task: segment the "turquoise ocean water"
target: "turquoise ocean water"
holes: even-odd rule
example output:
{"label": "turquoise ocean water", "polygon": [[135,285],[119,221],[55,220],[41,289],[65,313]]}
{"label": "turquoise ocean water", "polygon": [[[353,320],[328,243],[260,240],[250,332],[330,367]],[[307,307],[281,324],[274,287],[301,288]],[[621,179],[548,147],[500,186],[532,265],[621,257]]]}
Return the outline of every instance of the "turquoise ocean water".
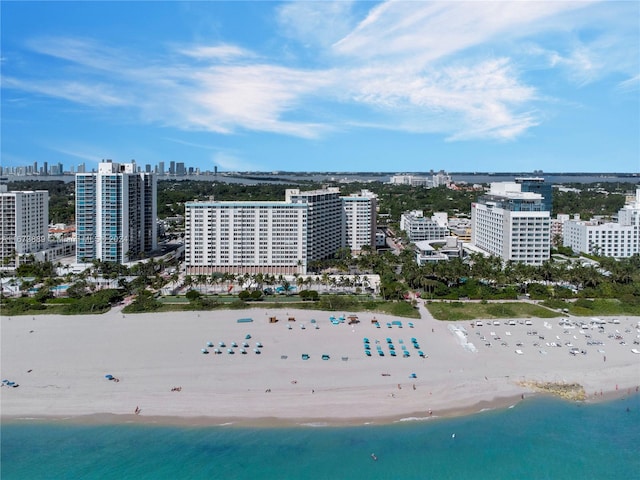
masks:
{"label": "turquoise ocean water", "polygon": [[[384,426],[267,428],[213,427],[165,427],[142,425],[79,425],[32,422],[4,423],[1,432],[1,480],[22,479],[307,479],[593,479],[623,479],[640,478],[640,396],[635,396],[600,404],[582,405],[546,398],[530,399],[509,409],[486,412],[459,418],[404,422]],[[370,458],[374,452],[379,460]]]}

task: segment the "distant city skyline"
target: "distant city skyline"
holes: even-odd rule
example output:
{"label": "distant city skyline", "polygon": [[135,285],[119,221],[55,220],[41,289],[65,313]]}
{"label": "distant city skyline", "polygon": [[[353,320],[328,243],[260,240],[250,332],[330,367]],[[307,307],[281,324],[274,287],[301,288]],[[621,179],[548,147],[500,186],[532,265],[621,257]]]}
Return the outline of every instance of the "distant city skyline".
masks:
{"label": "distant city skyline", "polygon": [[636,2],[219,2],[2,2],[1,62],[2,72],[1,166],[64,165],[66,169],[84,163],[89,172],[104,158],[125,164],[134,159],[139,166],[174,163],[206,171],[394,172],[517,172],[640,172],[640,4]]}

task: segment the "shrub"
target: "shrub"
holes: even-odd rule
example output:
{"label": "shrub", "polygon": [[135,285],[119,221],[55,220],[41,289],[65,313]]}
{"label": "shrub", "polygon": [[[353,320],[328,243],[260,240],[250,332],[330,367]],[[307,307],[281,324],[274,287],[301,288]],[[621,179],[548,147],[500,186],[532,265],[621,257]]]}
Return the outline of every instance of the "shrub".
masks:
{"label": "shrub", "polygon": [[201,293],[195,290],[191,289],[186,293],[185,297],[190,301],[196,300],[197,299],[201,297]]}

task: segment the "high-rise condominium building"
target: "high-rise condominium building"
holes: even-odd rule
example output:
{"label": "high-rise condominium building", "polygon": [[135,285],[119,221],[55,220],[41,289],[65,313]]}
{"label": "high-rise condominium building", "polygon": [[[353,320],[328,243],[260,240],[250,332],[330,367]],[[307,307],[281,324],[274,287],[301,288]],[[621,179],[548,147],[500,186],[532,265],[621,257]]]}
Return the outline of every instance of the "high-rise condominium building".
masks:
{"label": "high-rise condominium building", "polygon": [[521,191],[521,184],[513,182],[492,183],[489,192],[472,205],[472,244],[489,254],[501,257],[505,262],[510,260],[535,265],[539,265],[550,258],[550,211],[545,209],[542,194]]}
{"label": "high-rise condominium building", "polygon": [[191,274],[208,274],[214,272],[288,274],[305,274],[309,261],[333,257],[341,247],[347,247],[358,253],[364,245],[375,246],[375,228],[376,198],[374,194],[365,190],[347,197],[340,197],[338,187],[301,193],[298,189],[287,190],[285,202],[219,202],[211,201],[186,203],[185,255],[187,272]]}
{"label": "high-rise condominium building", "polygon": [[571,247],[573,251],[617,258],[626,258],[640,253],[640,188],[638,188],[634,200],[623,207],[618,213],[618,222],[606,222],[570,220],[564,222],[563,235],[563,245]]}
{"label": "high-rise condominium building", "polygon": [[149,253],[157,248],[157,189],[155,174],[138,172],[135,163],[120,164],[109,161],[99,163],[97,173],[76,174],[76,260],[81,263],[97,259],[104,261],[123,263],[136,258],[143,253]]}
{"label": "high-rise condominium building", "polygon": [[185,261],[187,273],[194,275],[214,273],[212,272],[287,274],[306,273],[307,257],[307,236],[308,206],[303,203],[296,204],[287,202],[225,202],[203,201],[201,202],[186,202],[185,207]]}
{"label": "high-rise condominium building", "polygon": [[307,222],[307,261],[318,260],[333,258],[338,249],[344,246],[342,201],[339,194],[339,188],[334,187],[324,189],[302,192],[298,189],[287,189],[285,193],[285,201],[289,203],[304,204],[308,205]]}
{"label": "high-rise condominium building", "polygon": [[0,185],[0,267],[14,268],[22,255],[35,253],[46,249],[48,244],[48,204],[49,198],[48,191],[7,191],[6,185]]}
{"label": "high-rise condominium building", "polygon": [[345,197],[341,197],[342,202],[344,234],[344,246],[350,249],[352,253],[357,254],[361,251],[363,246],[367,245],[375,251],[376,220],[377,198],[375,194],[367,190],[362,190],[358,193],[355,193]]}

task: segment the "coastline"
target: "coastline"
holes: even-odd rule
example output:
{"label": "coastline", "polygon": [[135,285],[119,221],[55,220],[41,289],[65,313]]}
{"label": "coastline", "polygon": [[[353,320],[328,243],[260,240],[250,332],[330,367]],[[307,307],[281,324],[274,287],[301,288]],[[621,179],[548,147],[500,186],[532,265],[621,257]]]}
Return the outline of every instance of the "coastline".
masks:
{"label": "coastline", "polygon": [[[586,356],[570,356],[565,346],[540,355],[533,346],[532,328],[565,335],[554,320],[532,319],[533,325],[470,327],[469,322],[442,322],[433,320],[421,304],[421,320],[402,320],[403,328],[385,326],[396,319],[386,315],[361,314],[360,323],[333,325],[328,318],[336,312],[265,310],[126,315],[116,311],[98,316],[67,317],[54,315],[30,318],[2,318],[2,378],[18,380],[20,388],[1,388],[2,422],[63,422],[85,424],[143,424],[148,425],[270,427],[384,425],[404,421],[428,421],[511,407],[523,399],[548,395],[522,386],[521,382],[579,383],[585,390],[587,403],[612,400],[636,391],[640,356],[630,353],[631,345],[606,344],[606,359],[592,346]],[[241,341],[247,331],[263,344],[262,353],[204,355],[199,351],[211,340]],[[410,358],[383,356],[365,357],[362,345],[367,337],[386,348],[385,338],[391,338],[398,350],[416,337],[427,358],[420,358],[412,347]],[[514,354],[514,347],[480,346],[474,331],[504,335],[505,330],[523,342],[524,355]],[[476,353],[466,350],[447,327],[451,324],[468,328],[467,340],[477,343]],[[628,317],[610,328],[625,331],[636,325],[638,318]],[[103,378],[108,372],[122,380],[118,384]],[[253,323],[237,323],[240,317],[253,317]],[[578,331],[571,331],[570,338],[578,345]],[[369,317],[376,317],[383,328],[376,328]],[[299,354],[308,353],[311,358],[303,361]],[[326,362],[320,358],[324,352],[331,357]],[[625,336],[637,336],[635,327]],[[272,315],[280,320],[269,324]],[[132,412],[139,405],[140,416]],[[178,384],[182,391],[171,391]]]}

